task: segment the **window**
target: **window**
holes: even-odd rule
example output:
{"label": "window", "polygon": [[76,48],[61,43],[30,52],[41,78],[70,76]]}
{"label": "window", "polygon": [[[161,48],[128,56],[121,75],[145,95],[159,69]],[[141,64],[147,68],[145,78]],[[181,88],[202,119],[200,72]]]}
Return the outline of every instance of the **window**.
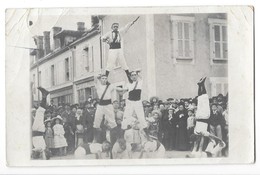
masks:
{"label": "window", "polygon": [[69,58],[66,58],[65,61],[65,80],[68,81],[70,80],[69,65]]}
{"label": "window", "polygon": [[55,84],[55,72],[54,65],[52,65],[51,68],[51,85],[54,86]]}
{"label": "window", "polygon": [[43,85],[41,83],[41,71],[39,71],[38,73],[38,77],[39,81],[38,79],[39,82],[39,86]]}
{"label": "window", "polygon": [[210,28],[210,51],[211,59],[212,61],[217,60],[227,60],[228,56],[228,51],[227,32],[227,27],[226,20],[222,19],[213,19],[209,18],[208,20]]}
{"label": "window", "polygon": [[33,75],[33,83],[32,88],[33,94],[36,94],[36,79],[34,78],[36,78],[34,73]]}
{"label": "window", "polygon": [[189,60],[193,60],[194,56],[194,17],[182,16],[171,16],[172,33],[171,37],[172,43],[173,57],[176,62],[179,59]]}
{"label": "window", "polygon": [[83,58],[84,67],[87,72],[93,72],[93,66],[94,62],[93,57],[93,46],[92,46],[88,44],[87,45],[83,50],[82,56]]}
{"label": "window", "polygon": [[228,78],[226,77],[210,77],[209,81],[210,79],[211,92],[211,96],[218,96],[216,95],[221,94],[226,95],[228,92]]}

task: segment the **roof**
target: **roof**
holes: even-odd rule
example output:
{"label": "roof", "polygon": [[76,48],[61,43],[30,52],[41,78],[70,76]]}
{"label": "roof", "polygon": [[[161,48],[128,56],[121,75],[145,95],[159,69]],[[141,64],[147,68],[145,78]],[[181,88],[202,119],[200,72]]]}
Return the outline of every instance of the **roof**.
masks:
{"label": "roof", "polygon": [[[90,38],[91,37],[96,35],[100,33],[99,29],[98,28],[94,29],[92,28],[89,30],[84,32],[84,35],[78,38],[78,39],[66,46],[52,52],[47,55],[46,56],[39,59],[38,64],[37,62],[32,65],[30,69],[35,69],[33,68],[37,67],[37,64],[40,65],[53,58],[63,53],[73,46],[74,46]],[[59,33],[61,33],[60,31]]]}
{"label": "roof", "polygon": [[68,36],[66,35],[77,37],[77,38],[82,36],[86,31],[81,31],[67,30],[63,30],[59,32],[54,36],[54,38]]}

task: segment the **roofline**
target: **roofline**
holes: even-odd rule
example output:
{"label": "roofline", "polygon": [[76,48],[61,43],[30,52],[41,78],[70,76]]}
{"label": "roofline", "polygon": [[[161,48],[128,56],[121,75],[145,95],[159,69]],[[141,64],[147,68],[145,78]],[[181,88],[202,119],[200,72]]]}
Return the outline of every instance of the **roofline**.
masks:
{"label": "roofline", "polygon": [[36,61],[30,68],[30,70],[32,70],[37,67],[37,65],[39,66],[46,62],[54,57],[55,57],[63,53],[68,50],[72,47],[78,44],[79,44],[87,39],[100,33],[100,31],[99,30],[95,30],[93,31],[82,37],[81,37],[68,45],[65,47],[58,49],[60,50],[55,51],[50,54],[49,54],[44,57],[40,58],[39,62],[37,63]]}

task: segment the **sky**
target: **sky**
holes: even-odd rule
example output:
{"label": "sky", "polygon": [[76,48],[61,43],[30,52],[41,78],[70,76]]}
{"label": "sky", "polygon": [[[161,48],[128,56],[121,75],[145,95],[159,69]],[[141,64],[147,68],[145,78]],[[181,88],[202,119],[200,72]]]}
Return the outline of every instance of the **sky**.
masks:
{"label": "sky", "polygon": [[[87,9],[77,9],[59,8],[60,9],[53,8],[47,9],[41,8],[43,9],[8,9],[6,12],[6,36],[10,36],[7,39],[7,45],[26,47],[35,47],[32,37],[36,35],[43,35],[43,31],[50,31],[52,27],[57,26],[63,29],[72,30],[77,30],[77,22],[85,22],[85,27],[90,29],[91,23],[91,17],[87,13]],[[32,25],[29,25],[29,21],[32,21]],[[86,10],[86,15],[81,15],[85,12]],[[28,41],[27,36],[29,39]]]}

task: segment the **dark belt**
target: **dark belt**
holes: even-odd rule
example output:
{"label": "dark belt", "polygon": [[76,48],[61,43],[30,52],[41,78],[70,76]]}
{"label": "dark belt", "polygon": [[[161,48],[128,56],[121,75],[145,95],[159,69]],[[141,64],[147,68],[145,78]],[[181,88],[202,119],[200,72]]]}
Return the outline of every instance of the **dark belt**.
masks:
{"label": "dark belt", "polygon": [[32,131],[32,135],[33,137],[36,136],[43,136],[44,134],[44,132],[36,131]]}
{"label": "dark belt", "polygon": [[196,123],[198,120],[199,122],[208,123],[208,119],[196,119]]}
{"label": "dark belt", "polygon": [[121,47],[121,43],[110,43],[110,48],[108,49],[120,49]]}
{"label": "dark belt", "polygon": [[100,100],[99,105],[103,106],[107,105],[112,104],[112,103],[111,99],[107,100]]}

